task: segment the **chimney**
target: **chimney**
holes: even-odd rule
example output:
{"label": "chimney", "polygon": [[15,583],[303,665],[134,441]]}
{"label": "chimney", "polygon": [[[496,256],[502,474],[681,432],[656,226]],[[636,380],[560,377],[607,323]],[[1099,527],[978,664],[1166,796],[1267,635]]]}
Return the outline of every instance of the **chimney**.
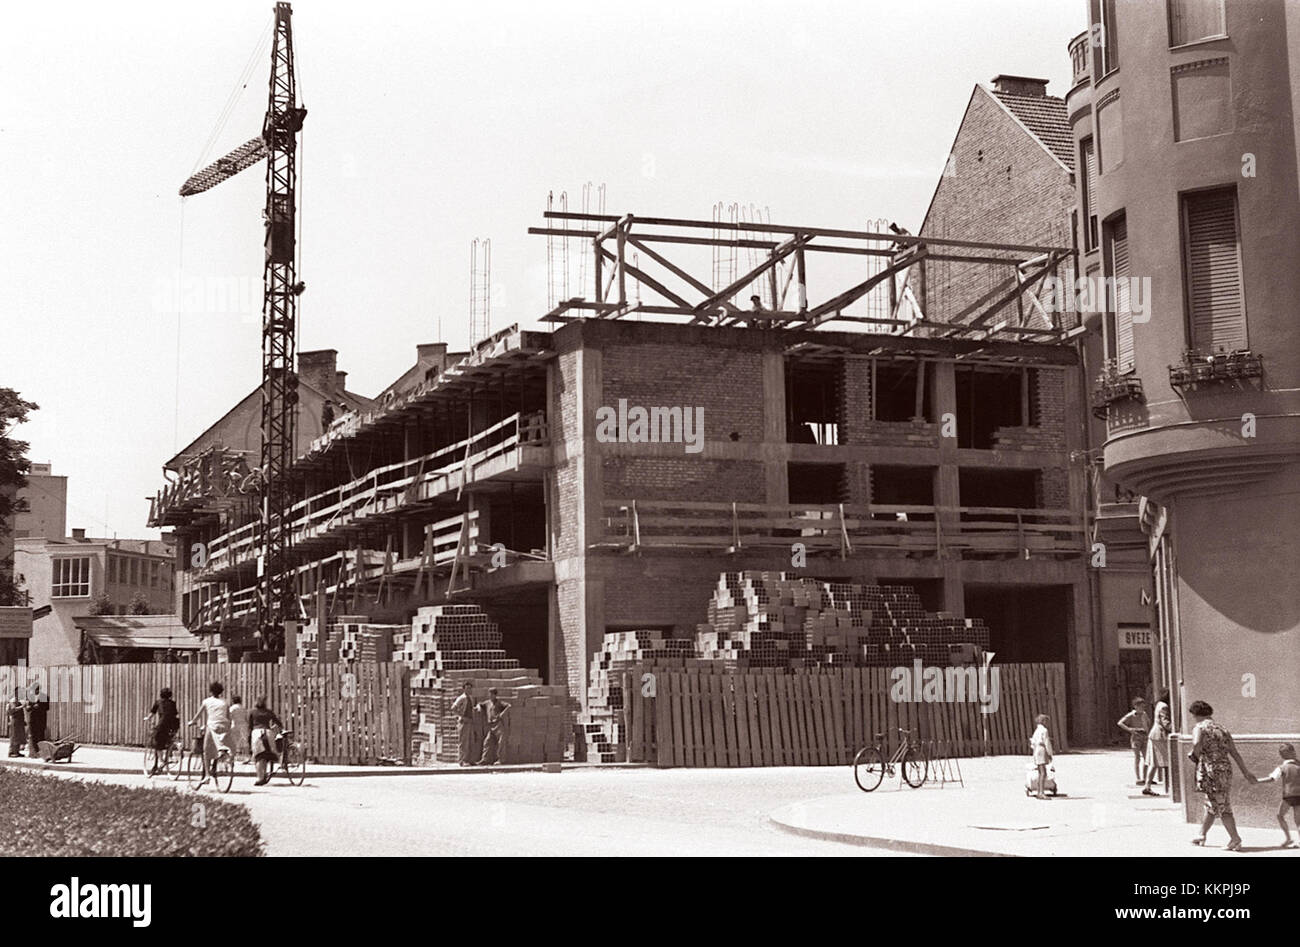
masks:
{"label": "chimney", "polygon": [[447,349],[447,343],[443,342],[435,343],[417,344],[417,361],[423,363],[427,361],[440,361],[445,360]]}
{"label": "chimney", "polygon": [[1029,77],[1006,75],[997,75],[992,80],[994,92],[1006,93],[1030,97],[1047,97],[1046,89],[1049,80]]}
{"label": "chimney", "polygon": [[346,390],[346,378],[348,373],[344,371],[335,371],[335,385],[334,392],[336,395],[340,395]]}
{"label": "chimney", "polygon": [[333,394],[337,376],[337,351],[332,349],[298,353],[298,372],[300,380],[314,387],[328,396]]}
{"label": "chimney", "polygon": [[86,532],[84,528],[72,528],[72,539],[79,541],[86,541]]}

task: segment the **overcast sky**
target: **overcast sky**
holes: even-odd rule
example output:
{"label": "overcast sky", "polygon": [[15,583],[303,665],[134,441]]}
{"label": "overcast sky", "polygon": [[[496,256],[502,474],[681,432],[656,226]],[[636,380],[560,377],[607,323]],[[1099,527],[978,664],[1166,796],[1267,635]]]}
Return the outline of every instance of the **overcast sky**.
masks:
{"label": "overcast sky", "polygon": [[[577,210],[585,182],[606,185],[608,212],[707,218],[718,200],[769,208],[773,222],[853,228],[883,217],[917,230],[973,86],[1001,73],[1049,78],[1049,93],[1064,96],[1069,80],[1068,41],[1086,26],[1082,0],[941,0],[813,2],[473,3],[350,3],[298,0],[293,17],[301,100],[310,111],[301,141],[300,349],[335,348],[352,390],[372,396],[413,363],[415,344],[444,338],[455,350],[468,343],[469,244],[476,237],[492,238],[493,329],[535,322],[547,305],[547,240],[525,233],[541,221],[548,191],[565,192]],[[260,133],[270,54],[251,59],[271,20],[271,0],[224,0],[220,3],[73,3],[8,5],[0,40],[0,380],[42,407],[16,435],[31,442],[31,459],[69,477],[69,526],[121,537],[148,537],[146,498],[162,484],[161,464],[259,384],[262,166],[182,203],[176,190],[198,163],[246,64],[252,75],[206,158],[211,160]]]}

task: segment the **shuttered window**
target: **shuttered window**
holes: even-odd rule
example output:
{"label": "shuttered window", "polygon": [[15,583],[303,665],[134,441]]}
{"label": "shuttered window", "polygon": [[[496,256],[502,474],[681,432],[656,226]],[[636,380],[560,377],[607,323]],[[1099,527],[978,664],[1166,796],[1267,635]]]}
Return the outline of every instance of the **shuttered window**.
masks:
{"label": "shuttered window", "polygon": [[1095,191],[1097,172],[1096,156],[1093,138],[1089,136],[1081,139],[1081,163],[1084,169],[1083,191],[1084,237],[1085,250],[1090,251],[1097,247],[1098,229],[1095,207]]}
{"label": "shuttered window", "polygon": [[1174,47],[1226,34],[1223,0],[1168,0],[1168,8],[1170,35],[1170,45]]}
{"label": "shuttered window", "polygon": [[1191,348],[1206,354],[1228,353],[1247,348],[1246,318],[1242,286],[1235,188],[1185,194],[1183,201],[1184,248]]}
{"label": "shuttered window", "polygon": [[1107,224],[1108,238],[1107,270],[1108,286],[1107,296],[1112,337],[1108,345],[1108,356],[1114,359],[1120,373],[1132,372],[1135,368],[1133,344],[1133,331],[1132,314],[1130,310],[1129,287],[1130,266],[1126,219],[1123,215]]}

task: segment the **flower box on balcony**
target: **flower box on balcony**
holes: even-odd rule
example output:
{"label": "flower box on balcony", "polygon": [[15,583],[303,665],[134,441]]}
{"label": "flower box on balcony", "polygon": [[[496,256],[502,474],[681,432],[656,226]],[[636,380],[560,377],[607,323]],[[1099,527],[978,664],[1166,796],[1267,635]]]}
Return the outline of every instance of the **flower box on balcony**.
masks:
{"label": "flower box on balcony", "polygon": [[1176,389],[1186,389],[1210,383],[1262,377],[1262,357],[1247,350],[1239,350],[1229,354],[1208,356],[1195,352],[1185,352],[1182,363],[1169,366],[1171,386]]}
{"label": "flower box on balcony", "polygon": [[1140,378],[1131,374],[1120,374],[1112,368],[1108,368],[1098,378],[1092,393],[1092,404],[1093,414],[1100,419],[1106,419],[1109,406],[1119,402],[1129,401],[1144,402],[1144,394]]}

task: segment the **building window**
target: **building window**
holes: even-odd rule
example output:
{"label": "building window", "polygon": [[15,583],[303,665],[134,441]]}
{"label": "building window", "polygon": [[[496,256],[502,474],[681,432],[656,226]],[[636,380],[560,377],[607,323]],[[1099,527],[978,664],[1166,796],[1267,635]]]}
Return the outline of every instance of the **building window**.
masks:
{"label": "building window", "polygon": [[1225,14],[1223,0],[1168,0],[1169,41],[1171,48],[1210,39],[1226,38]]}
{"label": "building window", "polygon": [[86,597],[90,596],[90,577],[91,561],[89,557],[65,557],[52,560],[53,574],[51,597],[56,598],[65,598]]}
{"label": "building window", "polygon": [[1080,141],[1081,156],[1080,165],[1084,169],[1082,193],[1084,224],[1083,238],[1085,251],[1096,250],[1098,238],[1098,222],[1094,202],[1095,187],[1097,174],[1097,165],[1093,136],[1087,136]]}
{"label": "building window", "polygon": [[1123,122],[1122,105],[1118,90],[1100,99],[1097,111],[1097,174],[1104,174],[1117,168],[1123,162]]}
{"label": "building window", "polygon": [[105,562],[105,578],[106,584],[115,584],[117,581],[117,557],[110,555],[106,555]]}
{"label": "building window", "polygon": [[1115,0],[1100,0],[1098,9],[1099,23],[1095,25],[1100,27],[1100,34],[1097,39],[1097,56],[1098,62],[1097,75],[1104,78],[1107,74],[1119,68],[1117,49],[1117,36],[1115,12]]}
{"label": "building window", "polygon": [[1123,214],[1105,223],[1105,268],[1108,279],[1106,296],[1107,320],[1107,358],[1114,361],[1119,372],[1126,373],[1134,371],[1133,327],[1129,296],[1129,283],[1130,269],[1126,219]]}
{"label": "building window", "polygon": [[1228,59],[1226,57],[1180,65],[1171,70],[1172,93],[1175,141],[1185,141],[1214,136],[1232,131],[1233,121],[1229,67]]}
{"label": "building window", "polygon": [[1184,262],[1191,348],[1206,354],[1227,353],[1247,348],[1247,330],[1241,271],[1238,215],[1235,187],[1184,194],[1182,203]]}

